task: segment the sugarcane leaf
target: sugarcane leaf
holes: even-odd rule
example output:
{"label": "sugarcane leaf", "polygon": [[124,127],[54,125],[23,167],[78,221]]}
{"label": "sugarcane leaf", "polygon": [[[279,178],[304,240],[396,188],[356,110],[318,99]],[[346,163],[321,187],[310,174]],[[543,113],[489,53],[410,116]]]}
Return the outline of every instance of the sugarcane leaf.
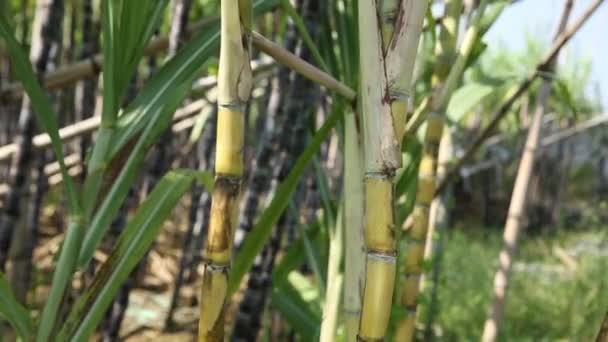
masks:
{"label": "sugarcane leaf", "polygon": [[67,168],[65,164],[56,116],[52,108],[50,101],[40,86],[27,57],[14,37],[5,17],[0,13],[0,35],[6,43],[11,57],[13,70],[22,83],[25,90],[31,101],[37,121],[50,137],[52,148],[59,164],[67,197],[67,201],[70,218],[67,233],[59,257],[60,262],[54,272],[52,285],[40,319],[41,323],[37,336],[39,340],[46,341],[56,319],[60,302],[66,289],[65,285],[71,277],[75,268],[74,257],[78,255],[83,227],[80,223],[81,209],[73,179],[68,173]]}
{"label": "sugarcane leaf", "polygon": [[316,220],[314,223],[310,224],[296,240],[291,243],[285,254],[281,259],[279,264],[275,266],[272,274],[273,284],[278,284],[279,282],[286,281],[290,272],[296,269],[303,264],[306,258],[306,241],[310,242],[315,239],[319,232],[319,224]]}
{"label": "sugarcane leaf", "polygon": [[[179,104],[186,96],[197,73],[198,69],[205,65],[205,61],[217,52],[219,41],[219,28],[216,23],[206,31],[200,34],[182,48],[144,87],[140,93],[119,118],[117,122],[116,132],[112,136],[112,143],[106,156],[107,160],[111,160],[121,153],[133,139],[137,138],[136,144],[117,178],[95,214],[91,219],[79,258],[79,267],[84,268],[92,258],[93,253],[127,195],[130,185],[136,174],[138,167],[145,156],[146,151],[152,146],[169,123],[172,114]],[[254,10],[258,13],[269,9],[279,0],[262,0],[255,3]]]}
{"label": "sugarcane leaf", "polygon": [[103,74],[104,90],[104,99],[102,115],[102,125],[113,125],[117,117],[120,100],[125,94],[129,83],[143,54],[145,48],[158,25],[163,12],[169,0],[154,1],[150,0],[131,1],[125,0],[104,0],[103,31],[103,50],[105,69]]}
{"label": "sugarcane leaf", "polygon": [[40,125],[49,136],[51,140],[52,148],[56,158],[59,163],[67,197],[69,209],[73,214],[77,214],[79,210],[78,198],[72,177],[68,173],[64,162],[64,158],[61,140],[59,136],[59,127],[56,119],[56,115],[49,99],[46,95],[39,83],[27,56],[22,49],[20,44],[16,40],[6,18],[3,13],[0,16],[0,35],[6,44],[12,62],[11,66],[16,76],[22,83],[25,91],[30,98],[32,106],[37,120]]}
{"label": "sugarcane leaf", "polygon": [[505,8],[509,5],[510,1],[508,0],[497,0],[499,1],[494,1],[488,5],[480,22],[480,35],[483,36],[491,27],[496,21]]}
{"label": "sugarcane leaf", "polygon": [[571,93],[567,83],[563,80],[556,77],[552,83],[552,93],[554,98],[558,100],[560,104],[564,105],[568,110],[567,112],[573,113],[577,113],[576,103]]}
{"label": "sugarcane leaf", "polygon": [[0,320],[4,319],[8,321],[20,338],[25,341],[29,341],[33,335],[34,331],[34,326],[28,311],[24,306],[23,307],[14,296],[9,284],[5,278],[4,274],[0,271]]}
{"label": "sugarcane leaf", "polygon": [[[337,24],[335,29],[337,34],[339,46],[339,53],[342,58],[342,74],[340,78],[353,87],[356,88],[358,73],[358,63],[359,53],[351,53],[358,50],[357,21],[355,11],[356,7],[346,3],[346,0],[340,0],[343,2],[334,2],[335,6],[334,13],[336,24]],[[334,49],[334,46],[324,46],[324,48]]]}
{"label": "sugarcane leaf", "polygon": [[115,247],[106,261],[96,275],[90,287],[89,286],[73,307],[56,340],[62,341],[67,340],[84,341],[88,340],[96,327],[103,318],[106,311],[120,287],[140,260],[144,256],[156,237],[161,227],[181,198],[190,189],[191,183],[202,176],[197,171],[184,169],[169,172],[162,178],[131,219],[119,237]]}
{"label": "sugarcane leaf", "polygon": [[467,83],[455,91],[450,100],[447,109],[447,115],[448,119],[454,122],[459,122],[489,95],[496,89],[492,86],[481,83],[471,82],[472,83]]}
{"label": "sugarcane leaf", "polygon": [[[156,140],[168,126],[175,110],[187,92],[190,87],[190,81],[177,86],[168,93],[168,99],[161,106],[151,109],[150,114],[152,116],[146,127],[139,137],[117,178],[113,181],[108,193],[102,201],[99,208],[92,218],[82,244],[79,257],[79,266],[83,268],[86,267],[91,259],[97,246],[126,198],[136,176],[140,165],[145,158],[147,150],[154,144]],[[195,75],[191,75],[191,82]]]}
{"label": "sugarcane leaf", "polygon": [[240,251],[237,255],[229,279],[229,294],[233,294],[238,287],[243,277],[250,269],[256,256],[261,250],[270,236],[273,227],[287,206],[291,197],[305,170],[307,165],[319,148],[321,144],[329,135],[332,129],[341,117],[341,112],[335,110],[327,119],[323,125],[316,133],[309,144],[301,155],[297,159],[294,166],[285,179],[279,186],[272,200],[266,209],[262,213],[253,230],[246,238]]}
{"label": "sugarcane leaf", "polygon": [[309,33],[305,25],[303,20],[289,0],[279,0],[282,7],[293,21],[298,32],[301,38],[314,57],[315,61],[322,70],[329,73],[329,69],[322,57],[317,47]]}
{"label": "sugarcane leaf", "polygon": [[429,33],[432,40],[433,47],[436,43],[437,39],[437,32],[436,27],[437,23],[433,14],[431,6],[428,6],[426,11],[425,14],[427,23],[425,28],[427,28],[427,32]]}
{"label": "sugarcane leaf", "polygon": [[285,282],[273,287],[271,294],[271,306],[277,309],[287,321],[298,333],[305,340],[310,341],[317,340],[320,332],[319,328],[321,324],[321,317],[316,311],[312,310],[309,302],[302,298],[302,294],[297,290],[289,282]]}

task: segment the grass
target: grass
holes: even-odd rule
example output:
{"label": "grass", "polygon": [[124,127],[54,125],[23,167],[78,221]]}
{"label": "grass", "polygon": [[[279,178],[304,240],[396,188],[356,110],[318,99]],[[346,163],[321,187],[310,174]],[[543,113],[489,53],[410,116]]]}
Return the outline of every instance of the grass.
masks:
{"label": "grass", "polygon": [[[591,231],[561,232],[552,238],[533,238],[523,236],[508,296],[503,330],[500,337],[500,341],[592,341],[597,333],[602,318],[608,308],[608,259],[607,233],[599,227]],[[501,242],[499,230],[493,230],[490,235],[475,231],[456,230],[449,233],[442,265],[438,294],[439,298],[439,314],[434,327],[438,340],[453,341],[479,340],[490,301],[492,279]],[[556,247],[560,247],[569,254],[578,251],[570,260],[573,264],[557,256]],[[594,255],[593,248],[581,248],[582,244],[600,247],[603,241],[603,255]]]}

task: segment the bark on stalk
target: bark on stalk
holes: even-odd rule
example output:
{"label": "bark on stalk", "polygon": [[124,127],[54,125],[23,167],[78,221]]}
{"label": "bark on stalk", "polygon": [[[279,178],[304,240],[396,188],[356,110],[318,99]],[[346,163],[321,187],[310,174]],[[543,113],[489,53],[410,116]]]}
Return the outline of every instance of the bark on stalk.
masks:
{"label": "bark on stalk", "polygon": [[418,42],[427,5],[426,1],[401,0],[403,1],[389,1],[381,7],[378,2],[366,1],[359,2],[358,12],[360,45],[366,49],[360,49],[361,97],[365,143],[365,173],[364,177],[366,217],[365,222],[366,265],[367,269],[358,338],[364,341],[382,340],[386,333],[390,315],[396,268],[396,253],[394,231],[394,211],[393,180],[396,170],[401,167],[401,139],[405,125],[408,96]]}
{"label": "bark on stalk", "polygon": [[[526,197],[528,185],[533,171],[535,155],[539,145],[542,125],[542,117],[546,109],[551,92],[552,81],[549,77],[543,81],[538,99],[532,124],[529,130],[519,166],[514,186],[504,230],[503,241],[503,247],[499,255],[499,266],[494,278],[493,292],[494,296],[489,315],[484,325],[481,341],[488,342],[496,341],[504,311],[505,300],[513,259],[516,253],[518,236],[525,214]],[[572,0],[566,0],[557,31],[555,41],[559,37],[566,27],[572,8]],[[555,71],[556,56],[548,62],[547,66],[543,71],[553,75]]]}
{"label": "bark on stalk", "polygon": [[250,97],[252,78],[250,62],[251,28],[252,17],[250,0],[226,0],[221,3],[221,26],[220,57],[218,77],[218,109],[215,166],[216,177],[210,213],[210,222],[204,254],[204,267],[202,284],[199,326],[199,341],[222,341],[224,337],[224,314],[227,297],[228,274],[230,267],[234,233],[237,223],[243,169],[244,109]]}

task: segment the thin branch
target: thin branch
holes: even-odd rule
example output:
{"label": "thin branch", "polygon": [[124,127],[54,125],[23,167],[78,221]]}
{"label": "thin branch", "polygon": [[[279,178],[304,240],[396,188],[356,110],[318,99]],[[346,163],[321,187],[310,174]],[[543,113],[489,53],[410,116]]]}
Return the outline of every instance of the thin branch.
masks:
{"label": "thin branch", "polygon": [[337,80],[333,77],[315,66],[307,62],[256,32],[252,32],[253,44],[259,49],[273,58],[278,62],[290,68],[303,76],[344,97],[350,101],[356,100],[356,92],[351,88]]}

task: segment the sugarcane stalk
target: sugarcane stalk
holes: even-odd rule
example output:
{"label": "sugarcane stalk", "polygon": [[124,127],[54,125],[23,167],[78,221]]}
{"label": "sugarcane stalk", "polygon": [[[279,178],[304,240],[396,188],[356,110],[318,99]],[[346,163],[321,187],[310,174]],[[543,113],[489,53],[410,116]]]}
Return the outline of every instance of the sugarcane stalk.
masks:
{"label": "sugarcane stalk", "polygon": [[[434,199],[431,205],[429,215],[429,228],[427,234],[424,253],[424,260],[430,261],[432,266],[430,278],[423,274],[421,280],[420,289],[424,292],[428,287],[429,301],[426,317],[424,317],[424,341],[432,340],[432,326],[436,315],[438,311],[438,286],[444,236],[449,224],[449,215],[447,205],[451,193],[447,192],[440,197]],[[444,129],[443,136],[440,143],[437,170],[437,180],[442,179],[453,156],[453,151],[451,133]]]}
{"label": "sugarcane stalk", "polygon": [[[496,341],[504,311],[504,304],[513,261],[517,247],[517,241],[521,225],[525,215],[525,210],[527,190],[533,170],[535,155],[539,145],[542,125],[542,117],[546,109],[551,92],[552,80],[547,78],[543,82],[539,95],[532,124],[529,130],[516,178],[503,235],[503,247],[500,252],[498,269],[495,275],[493,289],[493,300],[489,314],[485,322],[481,340],[487,342]],[[555,37],[556,41],[565,29],[572,9],[573,0],[566,0]],[[551,74],[555,73],[556,54],[543,71]]]}
{"label": "sugarcane stalk", "polygon": [[361,99],[364,128],[365,162],[364,186],[365,190],[365,214],[366,275],[358,337],[361,341],[375,341],[384,339],[389,322],[396,269],[396,254],[394,230],[394,211],[393,180],[396,170],[401,167],[401,141],[407,108],[408,94],[418,42],[427,5],[426,1],[389,1],[381,7],[377,2],[363,1],[358,3],[359,39],[361,48],[360,53]]}
{"label": "sugarcane stalk", "polygon": [[428,115],[423,151],[418,173],[418,185],[412,217],[412,225],[408,235],[408,243],[405,258],[405,273],[401,288],[400,303],[407,311],[404,317],[398,321],[395,333],[395,338],[400,341],[413,341],[416,329],[417,298],[419,294],[419,286],[422,273],[422,262],[428,226],[430,205],[434,197],[437,168],[437,160],[440,142],[443,132],[443,114],[449,98],[461,76],[467,59],[477,38],[477,28],[486,3],[482,1],[474,24],[467,30],[467,34],[460,49],[459,58],[455,59],[454,54],[459,25],[459,19],[462,8],[462,1],[456,0],[447,0],[439,38],[435,51],[439,57],[432,76],[431,83],[434,88],[434,93],[429,101],[430,111]]}
{"label": "sugarcane stalk", "polygon": [[224,314],[227,297],[228,274],[230,267],[233,241],[236,225],[243,170],[244,108],[250,96],[252,78],[250,62],[251,28],[252,17],[250,0],[226,0],[221,3],[221,25],[220,58],[218,76],[218,110],[215,167],[216,176],[210,213],[210,222],[204,254],[204,266],[201,296],[199,327],[199,341],[222,341],[224,337]]}
{"label": "sugarcane stalk", "polygon": [[363,175],[362,155],[363,151],[361,144],[362,137],[359,131],[359,126],[357,122],[357,113],[350,112],[345,115],[345,144],[344,191],[344,224],[346,249],[345,254],[343,314],[346,328],[346,338],[348,342],[356,342],[359,322],[361,313],[362,290],[365,279],[365,256],[364,233],[364,189],[362,181]]}

